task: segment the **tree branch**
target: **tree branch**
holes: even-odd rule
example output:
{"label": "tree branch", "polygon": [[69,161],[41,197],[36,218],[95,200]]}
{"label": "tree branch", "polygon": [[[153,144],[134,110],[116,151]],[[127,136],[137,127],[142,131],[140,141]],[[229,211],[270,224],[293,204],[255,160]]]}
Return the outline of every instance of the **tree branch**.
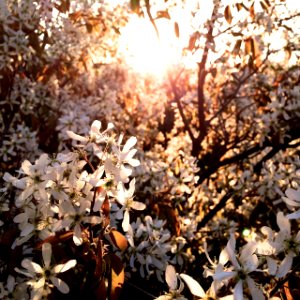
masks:
{"label": "tree branch", "polygon": [[174,95],[174,100],[176,103],[181,117],[184,124],[185,129],[188,133],[190,137],[193,144],[193,146],[195,142],[195,138],[193,134],[189,125],[189,123],[184,113],[182,105],[180,99],[181,98],[178,93],[177,90],[175,83],[172,79],[173,78],[170,78],[170,82],[172,91]]}

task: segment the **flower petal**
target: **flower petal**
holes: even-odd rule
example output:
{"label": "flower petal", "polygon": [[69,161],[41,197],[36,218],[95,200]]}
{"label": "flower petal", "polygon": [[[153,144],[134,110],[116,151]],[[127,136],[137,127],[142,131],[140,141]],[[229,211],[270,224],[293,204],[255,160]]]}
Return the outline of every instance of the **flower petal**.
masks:
{"label": "flower petal", "polygon": [[282,213],[281,211],[277,213],[277,221],[278,227],[279,227],[281,231],[288,233],[290,235],[291,230],[291,226],[289,220],[284,216],[283,211]]}
{"label": "flower petal", "polygon": [[234,300],[243,300],[243,281],[241,280],[239,280],[235,286],[234,289]]}
{"label": "flower petal", "polygon": [[174,266],[170,265],[169,264],[166,268],[165,277],[165,279],[168,285],[170,290],[176,290],[177,288],[177,277],[176,272]]}
{"label": "flower petal", "polygon": [[74,228],[73,236],[73,240],[76,246],[78,246],[82,244],[83,240],[81,236],[81,229],[80,224],[76,224]]}
{"label": "flower petal", "polygon": [[23,259],[21,263],[22,267],[26,269],[30,272],[33,273],[37,273],[41,274],[43,271],[42,267],[38,264],[28,259]]}
{"label": "flower petal", "polygon": [[52,252],[52,248],[51,244],[47,243],[44,243],[42,246],[42,252],[44,263],[47,269],[48,268],[49,268],[51,260]]}
{"label": "flower petal", "polygon": [[147,206],[143,203],[135,201],[134,200],[131,204],[131,208],[135,209],[136,210],[144,210],[146,207]]}
{"label": "flower petal", "polygon": [[279,266],[276,276],[276,277],[281,278],[285,276],[290,270],[293,262],[294,253],[293,252],[289,252],[285,258],[283,260]]}
{"label": "flower petal", "polygon": [[124,218],[122,223],[122,227],[125,232],[127,232],[129,229],[130,221],[129,223],[130,216],[129,218],[129,213],[126,209],[124,213]]}
{"label": "flower petal", "polygon": [[252,299],[259,300],[264,300],[265,298],[262,291],[259,288],[255,283],[253,279],[249,277],[247,277],[246,279],[252,298]]}
{"label": "flower petal", "polygon": [[69,261],[63,264],[59,264],[54,267],[53,270],[54,273],[61,273],[65,272],[74,267],[77,263],[76,259],[72,259],[74,260],[69,260]]}
{"label": "flower petal", "polygon": [[194,279],[188,275],[184,274],[180,274],[180,276],[184,281],[187,285],[191,293],[196,296],[202,298],[206,297],[206,293],[205,292],[199,283]]}
{"label": "flower petal", "polygon": [[129,151],[137,142],[137,138],[133,136],[129,138],[126,142],[124,146],[122,151],[123,153]]}
{"label": "flower petal", "polygon": [[69,288],[67,284],[59,278],[52,276],[50,278],[51,281],[54,285],[61,293],[65,294],[69,293]]}
{"label": "flower petal", "polygon": [[66,132],[69,137],[70,138],[74,140],[80,141],[81,142],[85,143],[89,140],[87,138],[74,133],[74,132],[67,130]]}
{"label": "flower petal", "polygon": [[32,284],[33,288],[36,289],[40,289],[44,287],[45,283],[45,277],[41,277],[36,283]]}
{"label": "flower petal", "polygon": [[289,199],[297,201],[300,201],[300,189],[296,190],[291,188],[288,188],[285,192],[286,195]]}
{"label": "flower petal", "polygon": [[289,219],[296,219],[300,218],[300,210],[299,210],[295,212],[287,215],[286,217]]}

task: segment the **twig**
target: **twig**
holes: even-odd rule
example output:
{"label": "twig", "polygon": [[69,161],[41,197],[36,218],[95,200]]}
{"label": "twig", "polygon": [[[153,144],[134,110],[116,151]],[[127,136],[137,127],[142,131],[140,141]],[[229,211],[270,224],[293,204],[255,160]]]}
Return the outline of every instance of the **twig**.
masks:
{"label": "twig", "polygon": [[288,281],[293,274],[300,268],[300,261],[298,261],[298,262],[294,267],[290,273],[283,279],[278,282],[275,287],[271,290],[270,295],[270,297],[274,296],[275,294],[284,283]]}
{"label": "twig", "polygon": [[156,296],[155,296],[152,294],[146,291],[139,287],[128,281],[125,281],[125,284],[127,284],[134,288],[138,290],[152,299],[154,299],[158,297]]}

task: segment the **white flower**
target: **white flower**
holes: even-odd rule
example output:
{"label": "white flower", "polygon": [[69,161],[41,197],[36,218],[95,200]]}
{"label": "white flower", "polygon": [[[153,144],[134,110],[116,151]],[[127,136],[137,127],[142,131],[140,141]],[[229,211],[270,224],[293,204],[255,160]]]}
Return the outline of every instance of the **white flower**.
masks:
{"label": "white flower", "polygon": [[136,159],[133,158],[137,151],[136,149],[131,149],[137,142],[137,138],[135,137],[130,137],[126,142],[121,151],[121,146],[120,146],[124,135],[120,135],[117,145],[113,145],[112,149],[117,157],[119,164],[123,164],[125,163],[130,165],[133,167],[139,166],[140,165],[140,161]]}
{"label": "white flower", "polygon": [[293,258],[299,255],[300,249],[300,230],[295,236],[291,234],[291,226],[290,222],[288,218],[284,216],[282,212],[277,212],[277,223],[280,230],[278,233],[274,234],[274,238],[271,244],[274,247],[276,255],[283,252],[285,253],[285,258],[281,262],[278,267],[276,273],[275,272],[276,266],[274,260],[270,259],[268,261],[268,266],[271,274],[276,274],[276,277],[280,278],[285,276],[288,273],[292,266]]}
{"label": "white flower", "polygon": [[258,264],[258,257],[254,254],[257,246],[255,242],[250,242],[244,246],[239,257],[236,256],[235,251],[236,245],[236,241],[233,234],[232,234],[229,240],[225,249],[223,260],[225,262],[226,260],[231,262],[232,266],[225,271],[218,269],[213,276],[214,280],[219,281],[228,281],[235,278],[236,282],[233,293],[234,300],[243,300],[243,284],[245,281],[248,286],[250,292],[253,299],[261,300],[265,299],[262,292],[256,285],[253,279],[248,275],[252,272],[257,270]]}
{"label": "white flower", "polygon": [[21,168],[22,172],[27,176],[20,179],[12,183],[16,186],[16,187],[23,190],[16,200],[16,206],[18,207],[22,206],[25,200],[33,194],[37,200],[41,200],[48,201],[48,196],[46,190],[50,182],[44,178],[47,167],[49,163],[49,158],[47,154],[42,154],[33,166],[28,160],[23,161]]}
{"label": "white flower", "polygon": [[32,287],[31,296],[31,300],[37,300],[43,297],[45,292],[49,294],[49,288],[52,287],[52,284],[61,292],[65,294],[69,293],[69,288],[67,284],[55,275],[60,273],[65,272],[74,267],[77,263],[75,259],[70,260],[64,264],[60,264],[53,266],[50,265],[51,262],[52,250],[51,244],[45,242],[42,247],[42,252],[44,267],[28,259],[23,259],[21,263],[22,267],[26,270],[15,268],[16,271],[30,278],[32,278],[26,283]]}
{"label": "white flower", "polygon": [[[188,300],[183,296],[181,295],[181,291],[182,293],[184,287],[183,283],[180,278],[176,273],[175,268],[171,265],[166,266],[165,279],[169,287],[169,291],[168,293],[157,298],[154,300],[173,300],[171,299],[178,300]],[[178,284],[179,281],[179,286]]]}
{"label": "white flower", "polygon": [[[297,190],[290,188],[289,188],[285,191],[286,197],[282,197],[283,201],[287,204],[287,206],[291,208],[294,207],[300,207],[300,188],[297,189]],[[295,219],[300,218],[300,209],[295,212],[288,215],[287,216],[288,219]]]}
{"label": "white flower", "polygon": [[84,137],[75,133],[72,131],[67,130],[66,132],[68,136],[72,139],[81,143],[79,146],[84,146],[88,144],[88,143],[92,143],[96,144],[105,143],[108,141],[107,131],[111,130],[114,126],[112,123],[109,123],[107,129],[101,133],[100,131],[101,127],[101,122],[97,120],[96,120],[92,123],[91,128],[88,137]]}
{"label": "white flower", "polygon": [[60,230],[64,228],[68,228],[73,227],[73,240],[76,246],[81,245],[83,241],[82,236],[82,231],[81,229],[82,223],[98,224],[102,221],[101,217],[95,216],[91,216],[87,214],[90,205],[89,201],[82,200],[79,206],[72,205],[72,203],[65,201],[61,204],[61,213],[63,216],[63,220],[58,221],[55,229],[56,231]]}
{"label": "white flower", "polygon": [[[140,210],[144,210],[147,206],[143,203],[136,201],[133,200],[133,196],[135,189],[135,177],[129,184],[129,188],[127,191],[124,186],[121,182],[120,182],[117,187],[117,192],[116,199],[118,203],[122,205],[122,207],[117,213],[116,218],[120,219],[123,218],[122,227],[125,232],[128,231],[130,220],[129,212],[131,209]],[[123,212],[124,210],[124,214],[123,216]]]}

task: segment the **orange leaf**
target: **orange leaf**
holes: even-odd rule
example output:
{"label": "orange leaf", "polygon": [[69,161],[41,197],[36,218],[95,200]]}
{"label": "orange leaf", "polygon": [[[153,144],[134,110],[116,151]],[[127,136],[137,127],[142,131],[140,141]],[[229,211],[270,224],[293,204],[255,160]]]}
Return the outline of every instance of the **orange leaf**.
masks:
{"label": "orange leaf", "polygon": [[116,247],[122,251],[126,250],[128,246],[128,244],[127,240],[123,234],[122,234],[116,230],[111,230],[111,233],[110,231],[109,235],[112,240],[112,241]]}
{"label": "orange leaf", "polygon": [[113,300],[117,300],[119,297],[121,290],[123,286],[125,277],[124,268],[123,264],[121,260],[117,255],[111,254],[110,254],[111,276],[111,295],[110,299]]}
{"label": "orange leaf", "polygon": [[225,9],[224,15],[226,20],[230,25],[232,21],[232,15],[231,10],[229,5],[228,4],[225,8]]}
{"label": "orange leaf", "polygon": [[175,22],[174,25],[174,29],[176,37],[179,38],[180,35],[179,26],[177,22]]}

